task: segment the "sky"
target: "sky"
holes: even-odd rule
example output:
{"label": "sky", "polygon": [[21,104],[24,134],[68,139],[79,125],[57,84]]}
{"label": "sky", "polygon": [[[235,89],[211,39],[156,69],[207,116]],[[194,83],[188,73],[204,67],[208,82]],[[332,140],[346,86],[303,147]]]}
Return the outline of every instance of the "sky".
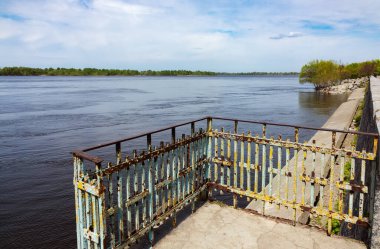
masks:
{"label": "sky", "polygon": [[279,72],[299,71],[303,64],[315,59],[331,59],[341,63],[349,63],[380,58],[380,0],[272,0],[236,1],[199,0],[187,1],[165,0],[145,1],[109,0],[0,0],[0,67],[7,66],[97,68],[109,68],[147,70],[179,69],[194,70],[205,70],[223,72],[250,72],[254,71]]}

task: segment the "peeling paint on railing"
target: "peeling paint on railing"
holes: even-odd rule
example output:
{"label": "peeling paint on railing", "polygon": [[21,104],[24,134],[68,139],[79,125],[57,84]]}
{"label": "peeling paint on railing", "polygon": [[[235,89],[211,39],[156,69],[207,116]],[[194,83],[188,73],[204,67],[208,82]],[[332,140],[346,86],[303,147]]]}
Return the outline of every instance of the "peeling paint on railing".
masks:
{"label": "peeling paint on railing", "polygon": [[[77,248],[126,248],[147,233],[151,246],[154,242],[154,231],[171,216],[173,226],[176,226],[176,213],[185,206],[191,204],[191,209],[195,212],[195,202],[203,192],[211,198],[214,190],[233,193],[233,206],[238,207],[238,196],[263,202],[262,214],[265,215],[265,204],[270,203],[293,210],[293,221],[295,225],[297,212],[308,211],[312,215],[328,217],[328,233],[331,234],[332,219],[356,224],[371,225],[363,205],[372,184],[364,182],[366,167],[372,167],[376,157],[378,134],[312,128],[254,121],[206,117],[148,133],[74,152],[74,176],[77,234]],[[353,148],[343,149],[335,147],[336,132],[360,134],[373,137],[374,151],[357,151]],[[301,129],[323,130],[331,133],[332,147],[317,146],[314,140],[312,144],[299,143],[299,133]],[[267,137],[267,126],[294,127],[294,139]],[[115,161],[107,163],[107,167],[102,167],[103,158],[90,155],[94,150],[111,146],[115,146]],[[123,143],[142,137],[146,138],[146,149],[139,152],[135,150],[129,155],[123,148]],[[238,134],[238,123],[262,125],[261,135],[255,135],[250,131]],[[213,120],[233,122],[233,132],[212,128]],[[171,130],[170,143],[152,141],[152,134]],[[190,132],[177,139],[176,128],[190,125]],[[323,168],[315,162],[320,161],[323,166],[327,157],[329,161],[330,177],[324,177]],[[301,161],[302,167],[300,172],[288,163],[292,156]],[[351,162],[349,181],[345,180],[344,168],[347,162]],[[361,161],[361,175],[355,175],[355,161]],[[273,177],[278,175],[280,183],[276,189],[272,188]],[[320,195],[319,204],[315,206],[314,193],[318,188]],[[195,125],[206,121],[206,129],[195,130]],[[353,194],[360,194],[359,203],[354,203]],[[310,203],[304,199],[306,191],[310,192]],[[349,203],[344,203],[344,194],[349,194]],[[339,174],[339,181],[333,183],[334,174]],[[340,172],[334,172],[335,165],[340,165]],[[338,200],[334,200],[334,191],[339,192]],[[326,197],[323,188],[329,188]],[[311,164],[306,163],[308,158],[312,158]],[[344,213],[346,205],[349,212]],[[325,200],[329,205],[324,205]]]}

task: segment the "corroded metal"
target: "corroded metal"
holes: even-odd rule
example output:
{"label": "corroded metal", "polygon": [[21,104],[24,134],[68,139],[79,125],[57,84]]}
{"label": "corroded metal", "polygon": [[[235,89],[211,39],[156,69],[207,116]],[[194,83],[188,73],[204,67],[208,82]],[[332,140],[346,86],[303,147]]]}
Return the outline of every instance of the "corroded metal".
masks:
{"label": "corroded metal", "polygon": [[[369,133],[323,129],[255,121],[206,117],[195,120],[137,135],[131,137],[73,152],[74,160],[74,175],[77,240],[77,248],[124,248],[138,241],[142,236],[146,235],[152,248],[154,241],[154,230],[171,217],[172,224],[176,225],[176,213],[186,205],[191,204],[191,210],[195,212],[195,203],[207,190],[210,198],[214,190],[232,193],[234,207],[238,206],[238,195],[262,203],[262,214],[266,216],[265,209],[267,204],[275,204],[278,208],[284,207],[293,212],[290,219],[294,225],[300,212],[307,212],[315,216],[326,217],[328,222],[327,233],[331,233],[333,219],[359,225],[369,226],[372,212],[365,209],[366,196],[371,196],[376,182],[373,176],[369,183],[365,174],[368,167],[375,168],[373,163],[376,158],[378,135]],[[373,151],[358,151],[354,148],[340,148],[336,146],[336,132],[349,133],[373,137]],[[329,131],[331,135],[331,144],[327,146],[314,141],[307,143],[299,143],[301,129],[309,129]],[[270,126],[293,127],[295,139],[267,137]],[[94,150],[114,146],[115,159],[107,163],[107,167],[102,167],[103,158],[93,155]],[[262,129],[259,135],[250,131],[238,133],[238,123],[260,124]],[[142,137],[146,137],[146,148],[132,151],[130,146],[123,146],[123,142],[130,142]],[[232,121],[233,132],[213,128],[213,118],[226,122]],[[167,143],[162,141],[155,147],[152,134],[168,131],[172,134],[167,139]],[[177,137],[176,131],[179,126],[190,126],[189,133]],[[354,195],[358,195],[358,201],[354,203]],[[206,129],[195,130],[198,125]]]}

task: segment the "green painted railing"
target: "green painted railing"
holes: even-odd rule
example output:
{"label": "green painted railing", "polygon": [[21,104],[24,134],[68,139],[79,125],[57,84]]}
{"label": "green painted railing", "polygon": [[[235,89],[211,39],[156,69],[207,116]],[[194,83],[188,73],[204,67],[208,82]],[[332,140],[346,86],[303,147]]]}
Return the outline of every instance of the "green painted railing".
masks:
{"label": "green painted railing", "polygon": [[[176,222],[176,213],[188,204],[195,212],[195,203],[201,196],[211,198],[215,190],[232,193],[233,205],[237,208],[239,196],[244,196],[261,205],[261,214],[266,215],[266,206],[271,205],[292,210],[292,215],[288,218],[296,222],[300,213],[328,218],[327,232],[331,235],[332,219],[359,225],[371,225],[375,177],[369,177],[367,172],[374,176],[376,168],[375,162],[377,150],[378,135],[369,133],[305,127],[274,123],[211,117],[205,117],[200,119],[175,125],[85,149],[74,151],[74,178],[77,232],[77,248],[121,248],[128,247],[147,234],[151,247],[154,241],[154,230],[159,228],[170,217],[174,226]],[[354,147],[342,149],[336,145],[337,134],[351,134],[370,137],[374,143],[370,151],[356,151]],[[331,136],[331,144],[327,146],[314,141],[310,143],[299,143],[299,130],[309,130],[322,131]],[[270,126],[293,130],[292,140],[272,137],[268,137],[268,130]],[[260,135],[251,132],[239,133],[237,127],[244,123],[244,128],[251,126],[260,127]],[[223,129],[213,129],[213,121],[224,124],[233,130],[227,132]],[[112,148],[114,156],[104,165],[103,157],[107,158],[110,153],[109,148]],[[152,140],[154,136],[162,138],[166,135],[167,142]],[[180,138],[176,137],[179,130],[186,131]],[[140,146],[143,139],[147,145]],[[103,156],[94,156],[96,153]]]}

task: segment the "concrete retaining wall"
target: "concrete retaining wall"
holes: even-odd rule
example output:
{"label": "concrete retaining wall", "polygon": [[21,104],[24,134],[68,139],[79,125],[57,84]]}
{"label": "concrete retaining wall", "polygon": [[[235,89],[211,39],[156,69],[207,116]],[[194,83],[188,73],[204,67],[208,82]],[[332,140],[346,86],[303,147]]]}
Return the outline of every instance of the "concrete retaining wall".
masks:
{"label": "concrete retaining wall", "polygon": [[[354,226],[350,228],[347,224],[343,224],[341,231],[342,235],[370,242],[371,248],[380,248],[380,199],[379,156],[379,151],[378,154],[377,161],[370,167],[366,167],[366,185],[370,185],[372,177],[377,178],[375,187],[373,185],[373,190],[365,197],[364,210],[369,213],[370,221],[373,218],[372,226],[369,230],[358,226]],[[371,77],[369,89],[366,93],[363,113],[360,124],[360,131],[375,133],[378,133],[380,129],[380,78]],[[373,150],[373,140],[367,136],[359,136],[357,142],[357,150],[361,150],[364,149],[368,151]],[[355,175],[360,175],[360,168],[357,163]],[[359,195],[355,195],[354,205],[355,207],[359,200]],[[353,211],[357,213],[357,210]],[[371,229],[372,231],[372,237],[371,234]]]}
{"label": "concrete retaining wall", "polygon": [[[374,132],[378,133],[380,130],[380,78],[371,77],[370,82],[370,87],[367,93],[365,106],[363,112],[362,120],[360,126],[360,130]],[[374,204],[370,203],[368,204],[373,206],[373,216],[369,219],[373,218],[372,227],[371,248],[380,248],[380,176],[379,178],[380,169],[379,158],[380,154],[378,148],[378,155],[376,165],[374,165],[376,168],[376,172],[372,171],[375,173],[376,181],[375,191],[371,197],[374,198]],[[358,146],[361,146],[363,148],[371,148],[371,143],[368,139],[362,138],[358,142]]]}

